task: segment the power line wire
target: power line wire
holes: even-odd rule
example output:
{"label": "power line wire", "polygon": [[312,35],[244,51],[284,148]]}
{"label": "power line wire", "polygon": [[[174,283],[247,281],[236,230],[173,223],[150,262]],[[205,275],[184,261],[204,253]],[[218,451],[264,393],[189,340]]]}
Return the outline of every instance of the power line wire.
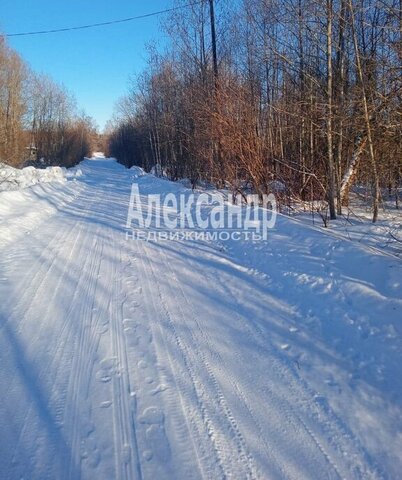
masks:
{"label": "power line wire", "polygon": [[37,31],[24,32],[4,34],[5,37],[30,36],[57,33],[63,32],[80,30],[112,25],[115,24],[125,23],[168,13],[189,7],[199,5],[204,2],[203,0],[175,7],[150,13],[127,18],[92,24],[70,27]]}

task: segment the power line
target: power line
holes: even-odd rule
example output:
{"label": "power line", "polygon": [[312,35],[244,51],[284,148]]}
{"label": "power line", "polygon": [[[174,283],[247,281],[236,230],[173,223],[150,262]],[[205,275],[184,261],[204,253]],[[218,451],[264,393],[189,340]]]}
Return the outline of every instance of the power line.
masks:
{"label": "power line", "polygon": [[193,6],[200,5],[205,0],[203,0],[192,3],[190,3],[175,7],[150,13],[127,18],[92,24],[54,29],[38,31],[24,32],[4,34],[5,37],[30,36],[57,33],[79,30],[94,28],[103,26],[107,26],[115,24],[125,23],[133,21],[151,17],[160,15]]}

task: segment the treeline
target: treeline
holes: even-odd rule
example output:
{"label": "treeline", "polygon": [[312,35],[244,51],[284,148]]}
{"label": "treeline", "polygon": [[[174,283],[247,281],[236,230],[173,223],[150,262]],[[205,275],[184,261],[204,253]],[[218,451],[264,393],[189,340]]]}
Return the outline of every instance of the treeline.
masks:
{"label": "treeline", "polygon": [[0,161],[16,167],[21,166],[29,162],[41,166],[51,165],[72,166],[91,153],[93,141],[97,134],[92,119],[82,114],[78,114],[74,98],[62,87],[58,85],[46,76],[35,74],[15,51],[8,46],[4,38],[0,36]]}
{"label": "treeline", "polygon": [[147,169],[157,164],[173,178],[188,177],[194,184],[201,179],[239,191],[249,188],[261,194],[280,184],[287,196],[301,200],[326,200],[330,216],[334,218],[348,200],[348,190],[355,181],[369,186],[373,205],[373,220],[377,218],[383,188],[396,195],[401,180],[402,156],[401,116],[402,16],[400,0],[245,0],[238,6],[228,0],[208,0],[179,10],[163,25],[171,39],[169,51],[163,54],[151,49],[147,69],[121,102],[109,143],[110,152],[126,165],[140,164]]}

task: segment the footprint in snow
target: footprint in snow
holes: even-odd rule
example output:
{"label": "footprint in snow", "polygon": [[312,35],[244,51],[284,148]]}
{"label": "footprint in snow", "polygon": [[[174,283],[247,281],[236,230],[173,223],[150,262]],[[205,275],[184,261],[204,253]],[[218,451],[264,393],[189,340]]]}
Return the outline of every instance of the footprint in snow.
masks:
{"label": "footprint in snow", "polygon": [[142,369],[146,369],[148,366],[147,362],[143,360],[140,360],[137,365],[138,365],[138,367]]}
{"label": "footprint in snow", "polygon": [[91,468],[95,468],[100,464],[101,456],[96,443],[94,439],[90,436],[81,440],[80,453],[81,459],[87,463]]}
{"label": "footprint in snow", "polygon": [[111,381],[112,377],[117,371],[117,359],[114,357],[106,359],[105,359],[100,362],[100,367],[96,374],[96,378],[100,381],[104,383],[107,383]]}
{"label": "footprint in snow", "polygon": [[171,454],[170,447],[165,431],[163,424],[153,424],[147,428],[146,433],[146,437],[149,444],[152,448],[155,457],[161,462],[166,463],[170,458]]}
{"label": "footprint in snow", "polygon": [[153,457],[153,454],[151,450],[145,450],[142,455],[143,455],[143,457],[146,461],[150,461]]}
{"label": "footprint in snow", "polygon": [[150,392],[151,395],[154,396],[167,390],[168,387],[167,386],[163,384],[159,384],[155,389]]}
{"label": "footprint in snow", "polygon": [[150,461],[153,457],[157,459],[161,462],[165,462],[168,461],[171,455],[170,446],[165,432],[164,423],[165,418],[163,412],[158,407],[152,406],[145,409],[142,414],[137,420],[142,424],[149,425],[146,430],[146,436],[147,442],[150,447],[148,456]]}
{"label": "footprint in snow", "polygon": [[140,304],[139,303],[134,301],[135,302],[130,302],[130,303],[124,306],[124,307],[129,315],[133,315],[137,312],[136,311],[140,306]]}
{"label": "footprint in snow", "polygon": [[147,407],[143,412],[138,419],[139,422],[143,424],[162,424],[164,421],[164,414],[158,407],[152,406],[151,407]]}
{"label": "footprint in snow", "polygon": [[148,328],[143,326],[137,322],[126,318],[123,322],[124,324],[124,330],[127,337],[128,342],[130,346],[147,346],[152,340],[152,335]]}

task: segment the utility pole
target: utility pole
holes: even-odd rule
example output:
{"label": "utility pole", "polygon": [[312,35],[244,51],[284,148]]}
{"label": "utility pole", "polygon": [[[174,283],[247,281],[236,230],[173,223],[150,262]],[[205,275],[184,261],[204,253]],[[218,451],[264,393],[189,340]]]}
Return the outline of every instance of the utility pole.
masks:
{"label": "utility pole", "polygon": [[217,88],[218,78],[218,64],[217,57],[216,36],[215,19],[214,4],[214,0],[209,0],[210,17],[211,29],[212,53],[213,57],[213,66],[215,85],[215,89]]}
{"label": "utility pole", "polygon": [[[210,21],[211,33],[212,52],[213,60],[213,73],[214,79],[213,94],[214,108],[217,112],[218,106],[218,62],[217,58],[216,35],[215,17],[214,4],[214,0],[209,0]],[[216,164],[218,172],[222,172],[222,165],[221,150],[220,139],[218,138],[216,142],[214,142],[212,154],[212,164]],[[211,176],[214,169],[212,167],[211,172]]]}
{"label": "utility pole", "polygon": [[332,0],[327,0],[327,99],[328,97],[327,127],[328,163],[328,174],[329,178],[327,194],[330,214],[330,219],[332,220],[336,219],[335,198],[335,177],[333,153],[333,122],[332,124],[333,116],[333,94],[332,90],[333,86],[332,57],[332,27],[333,5]]}

